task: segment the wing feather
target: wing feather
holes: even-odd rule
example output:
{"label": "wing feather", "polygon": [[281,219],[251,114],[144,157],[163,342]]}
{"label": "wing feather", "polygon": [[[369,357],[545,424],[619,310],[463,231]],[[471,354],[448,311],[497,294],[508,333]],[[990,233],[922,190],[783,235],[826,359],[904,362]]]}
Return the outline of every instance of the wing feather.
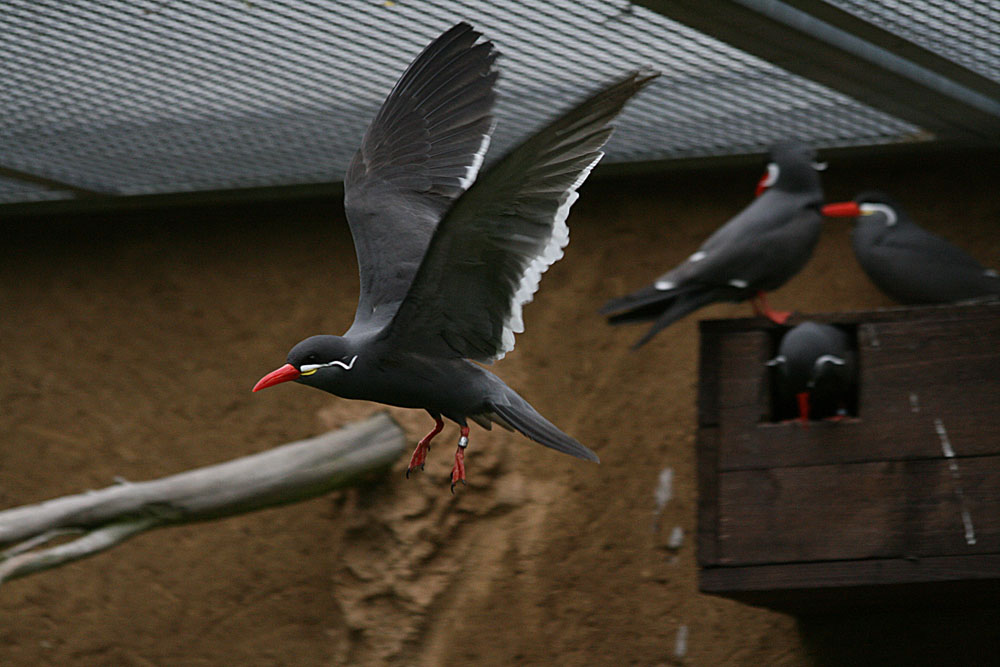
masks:
{"label": "wing feather", "polygon": [[489,143],[497,73],[493,68],[497,54],[490,42],[477,42],[481,35],[465,23],[459,23],[428,45],[403,74],[376,115],[348,169],[345,181],[345,209],[356,248],[361,283],[359,302],[352,330],[383,327],[391,318],[410,285],[434,231],[443,214],[475,179]]}
{"label": "wing feather", "polygon": [[611,133],[610,122],[630,98],[657,75],[649,72],[635,72],[594,95],[521,144],[481,176],[453,205],[437,227],[413,283],[385,334],[397,347],[431,355],[489,361],[501,357],[514,346],[514,334],[523,331],[522,306],[533,298],[543,272],[561,256],[570,236],[565,222],[580,186],[603,154],[601,150]]}

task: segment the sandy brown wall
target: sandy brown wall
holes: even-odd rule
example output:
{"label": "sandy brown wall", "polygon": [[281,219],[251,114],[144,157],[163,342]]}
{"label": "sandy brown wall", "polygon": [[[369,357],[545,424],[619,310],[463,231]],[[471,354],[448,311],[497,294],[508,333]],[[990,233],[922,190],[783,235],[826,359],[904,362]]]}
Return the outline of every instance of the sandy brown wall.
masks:
{"label": "sandy brown wall", "polygon": [[[845,624],[842,635],[785,616],[697,594],[695,555],[694,401],[698,318],[745,316],[747,305],[712,306],[670,328],[637,354],[627,351],[642,329],[608,327],[594,313],[606,298],[639,286],[691,253],[705,236],[748,202],[759,170],[735,168],[596,181],[587,185],[570,219],[572,242],[526,311],[527,331],[495,370],[551,420],[601,454],[601,466],[570,459],[505,432],[474,430],[468,457],[470,486],[453,497],[446,486],[455,428],[447,428],[424,473],[404,481],[402,460],[384,481],[314,501],[225,521],[146,534],[101,556],[0,587],[0,664],[457,664],[672,664],[678,627],[688,627],[686,664],[809,664],[865,640],[864,630]],[[357,287],[353,246],[336,201],[79,216],[5,223],[0,268],[0,508],[112,484],[115,475],[138,481],[240,456],[335,427],[381,408],[341,400],[301,386],[281,386],[253,396],[248,390],[261,375],[284,362],[285,350],[307,334],[343,331],[352,319]],[[996,154],[969,158],[834,161],[825,178],[831,200],[874,186],[894,194],[922,224],[956,241],[989,265],[1000,268],[1000,203]],[[830,222],[807,269],[771,298],[774,306],[809,312],[889,306],[854,264],[845,223]],[[660,471],[674,469],[674,497],[656,518],[652,494]],[[423,413],[393,410],[414,442],[432,423]],[[667,533],[681,526],[687,537],[678,551],[667,549]]]}

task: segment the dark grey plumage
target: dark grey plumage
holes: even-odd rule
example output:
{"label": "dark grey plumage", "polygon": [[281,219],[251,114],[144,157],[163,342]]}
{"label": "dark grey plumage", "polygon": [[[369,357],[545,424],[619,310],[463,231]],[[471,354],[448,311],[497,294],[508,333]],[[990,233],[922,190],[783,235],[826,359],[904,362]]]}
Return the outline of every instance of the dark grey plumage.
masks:
{"label": "dark grey plumage", "polygon": [[[775,394],[774,411],[777,419],[788,419],[798,414],[803,419],[810,418],[817,419],[845,413],[854,407],[857,379],[856,357],[849,334],[836,326],[807,321],[790,329],[781,340],[776,357],[767,363],[773,368]],[[806,398],[799,398],[804,393]]]}
{"label": "dark grey plumage", "polygon": [[546,446],[577,457],[597,461],[596,454],[554,426],[496,376],[468,359],[489,362],[513,347],[514,333],[522,331],[521,306],[532,298],[541,274],[560,257],[569,237],[564,221],[581,185],[600,157],[611,130],[609,123],[631,96],[655,77],[655,73],[633,72],[591,97],[521,144],[482,174],[478,174],[493,126],[495,50],[468,25],[461,22],[438,38],[420,54],[398,82],[374,120],[347,172],[344,203],[358,254],[361,290],[354,322],[344,336],[317,335],[300,342],[289,353],[286,364],[261,380],[255,390],[291,379],[343,397],[427,410],[438,425],[418,446],[409,468],[419,467],[443,416],[463,426],[452,481],[464,481],[464,448],[467,443],[467,418],[489,429],[492,423],[517,431]]}
{"label": "dark grey plumage", "polygon": [[855,225],[852,234],[852,245],[859,264],[875,285],[894,300],[903,304],[951,303],[1000,297],[1000,276],[996,271],[986,268],[966,252],[916,224],[903,208],[888,195],[878,192],[865,192],[854,198],[854,208],[847,202],[828,205],[823,209],[824,213],[836,217],[854,217]]}
{"label": "dark grey plumage", "polygon": [[768,174],[761,184],[766,187],[761,195],[714,233],[684,262],[661,276],[652,284],[628,295],[610,300],[601,310],[612,324],[641,321],[654,321],[653,327],[634,345],[639,347],[661,330],[691,312],[711,303],[726,301],[742,301],[778,288],[801,270],[811,256],[820,234],[822,222],[819,210],[823,198],[815,152],[809,146],[796,142],[781,142],[772,148]]}
{"label": "dark grey plumage", "polygon": [[494,88],[498,74],[494,67],[497,53],[490,42],[476,43],[481,35],[462,22],[436,39],[415,59],[391,91],[369,127],[346,173],[344,206],[355,244],[360,276],[360,296],[351,333],[380,328],[390,321],[408,290],[432,236],[442,216],[475,179],[489,145],[494,120],[491,114],[496,98]]}

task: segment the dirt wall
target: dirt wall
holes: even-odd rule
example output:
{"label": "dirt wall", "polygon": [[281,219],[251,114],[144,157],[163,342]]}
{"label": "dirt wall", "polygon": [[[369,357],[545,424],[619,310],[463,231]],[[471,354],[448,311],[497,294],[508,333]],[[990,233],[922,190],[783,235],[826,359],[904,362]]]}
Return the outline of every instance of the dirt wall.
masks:
{"label": "dirt wall", "polygon": [[[713,305],[671,327],[638,353],[627,350],[642,328],[610,328],[595,313],[605,299],[642,285],[692,252],[709,233],[749,201],[759,170],[741,167],[591,181],[569,219],[572,242],[525,311],[527,330],[495,371],[555,423],[600,454],[600,466],[570,459],[504,431],[473,429],[467,461],[470,485],[452,497],[446,484],[456,427],[448,426],[422,474],[405,481],[403,460],[381,481],[312,501],[219,522],[157,531],[90,559],[0,587],[0,665],[443,664],[813,664],[843,654],[843,636],[863,646],[864,630],[802,624],[792,617],[698,594],[693,537],[696,517],[694,456],[697,319],[748,315],[748,305]],[[322,432],[381,409],[290,384],[253,395],[248,390],[261,375],[283,363],[287,348],[308,334],[344,331],[352,318],[357,290],[355,255],[338,201],[313,201],[8,221],[8,240],[0,248],[0,508],[111,485],[114,479],[144,480],[236,457]],[[896,195],[917,220],[1000,269],[1000,214],[996,160],[971,159],[846,160],[832,164],[824,179],[831,201],[875,186]],[[808,312],[889,306],[854,263],[843,221],[829,221],[810,265],[770,299],[773,306]],[[432,425],[425,413],[393,409],[414,443]],[[653,493],[663,469],[674,469],[673,497],[657,516]],[[678,549],[668,547],[668,534],[679,525],[685,537]],[[676,657],[678,631],[686,632],[686,656]]]}

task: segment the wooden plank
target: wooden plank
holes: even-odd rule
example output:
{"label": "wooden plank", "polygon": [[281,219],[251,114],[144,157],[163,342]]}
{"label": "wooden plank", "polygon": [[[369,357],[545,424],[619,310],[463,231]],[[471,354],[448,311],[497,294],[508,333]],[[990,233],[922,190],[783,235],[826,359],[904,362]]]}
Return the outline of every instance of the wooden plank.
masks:
{"label": "wooden plank", "polygon": [[1000,402],[1000,394],[995,389],[1000,386],[1000,378],[996,372],[1000,367],[1000,309],[957,320],[918,320],[902,322],[868,323],[859,327],[859,349],[862,371],[862,396],[878,402],[884,387],[904,389],[923,386],[968,388],[969,383],[986,382],[992,390],[987,397],[992,402]]}
{"label": "wooden plank", "polygon": [[[1000,436],[995,436],[994,429],[975,429],[954,413],[947,420],[935,417],[929,411],[891,424],[863,419],[856,421],[811,423],[806,429],[797,423],[775,424],[754,423],[752,413],[745,410],[726,413],[719,426],[722,437],[719,462],[720,471],[757,470],[799,466],[929,459],[943,458],[941,437],[937,428],[944,427],[952,446],[959,456],[974,455],[991,455],[997,452]],[[736,414],[743,427],[732,423]]]}
{"label": "wooden plank", "polygon": [[772,339],[769,333],[764,331],[744,331],[723,336],[703,335],[700,348],[699,411],[699,426],[715,426],[718,422],[720,405],[760,403],[764,400],[758,368],[763,366],[772,353]]}
{"label": "wooden plank", "polygon": [[1000,554],[965,555],[902,559],[880,559],[733,567],[702,568],[699,577],[699,589],[704,592],[785,611],[814,612],[872,605],[897,604],[935,606],[946,604],[1000,606]]}
{"label": "wooden plank", "polygon": [[772,339],[769,332],[761,330],[736,333],[728,336],[719,341],[718,352],[723,361],[719,370],[720,381],[733,380],[739,380],[755,374],[771,356],[772,350]]}
{"label": "wooden plank", "polygon": [[908,501],[912,508],[908,540],[908,552],[919,556],[960,555],[979,553],[1000,553],[1000,456],[913,462],[910,466]]}
{"label": "wooden plank", "polygon": [[[896,364],[898,359],[903,359],[905,363],[924,360],[928,357],[960,358],[970,353],[995,352],[993,344],[1000,335],[1000,307],[993,306],[974,310],[944,313],[939,317],[924,316],[919,310],[912,319],[888,321],[867,321],[859,324],[859,339],[864,349],[883,355],[885,360]],[[956,336],[963,344],[955,347]],[[870,359],[868,363],[877,363],[877,359]]]}
{"label": "wooden plank", "polygon": [[734,409],[738,410],[749,407],[753,409],[754,414],[758,417],[762,411],[766,414],[769,410],[769,402],[768,387],[764,380],[764,375],[753,369],[744,376],[732,377],[720,377],[718,385],[718,400],[720,415]]}
{"label": "wooden plank", "polygon": [[876,462],[860,464],[723,472],[719,473],[719,563],[730,565],[903,556],[906,524],[906,472],[904,462]]}
{"label": "wooden plank", "polygon": [[[873,424],[863,421],[827,422],[811,422],[807,427],[795,421],[780,424],[762,423],[751,424],[750,419],[742,415],[742,426],[732,423],[738,416],[735,410],[722,420],[722,430],[728,437],[720,454],[720,471],[755,470],[800,466],[872,462],[894,459],[899,450],[896,433],[883,427],[873,428]],[[927,430],[927,438],[935,438],[933,428]],[[931,454],[940,454],[940,449],[932,450]]]}
{"label": "wooden plank", "polygon": [[861,350],[861,419],[880,419],[891,424],[927,419],[932,423],[939,419],[946,424],[955,441],[963,443],[964,454],[982,455],[1000,452],[1000,420],[995,419],[1000,410],[1000,311],[960,320],[928,320],[869,324],[864,327]]}
{"label": "wooden plank", "polygon": [[718,473],[717,519],[707,515],[706,522],[718,521],[716,563],[728,565],[902,556],[953,555],[1000,552],[1000,456],[903,462],[882,462],[727,472]]}
{"label": "wooden plank", "polygon": [[[861,325],[867,323],[879,323],[903,321],[933,320],[942,321],[959,321],[987,317],[1000,317],[1000,303],[985,303],[983,304],[914,306],[894,307],[863,311],[846,311],[811,313],[794,313],[786,323],[785,328],[794,326],[804,321],[811,321],[847,325]],[[699,322],[699,329],[702,335],[724,336],[733,332],[782,330],[782,328],[762,318],[730,318],[732,319],[703,320]]]}
{"label": "wooden plank", "polygon": [[696,447],[697,487],[698,496],[697,503],[697,559],[700,566],[715,565],[718,561],[718,521],[719,517],[718,506],[718,447],[719,431],[714,428],[702,428],[698,430]]}
{"label": "wooden plank", "polygon": [[1000,581],[1000,554],[978,554],[966,556],[946,556],[915,558],[868,559],[787,564],[777,564],[746,567],[727,567],[707,568],[703,570],[704,580],[700,590],[707,592],[773,590],[803,588],[813,589],[834,588],[849,586],[971,580],[983,581],[992,580]]}
{"label": "wooden plank", "polygon": [[[770,377],[765,367],[748,365],[746,355],[734,365],[748,375],[721,381],[716,408],[721,432],[720,469],[726,471],[803,465],[938,458],[942,455],[938,430],[943,424],[961,455],[989,455],[1000,451],[1000,352],[1000,308],[981,306],[967,309],[930,310],[944,319],[864,323],[858,326],[861,374],[860,419],[837,424],[812,423],[807,430],[796,424],[771,424],[760,421],[768,398]],[[747,354],[746,348],[734,346],[732,351]]]}
{"label": "wooden plank", "polygon": [[959,416],[965,424],[964,429],[973,433],[981,431],[988,440],[999,432],[996,419],[991,419],[1000,405],[1000,354],[966,360],[954,359],[882,369],[867,367],[862,371],[861,380],[868,389],[861,391],[859,415],[861,419],[889,422],[893,420],[910,420],[922,415],[945,418]]}
{"label": "wooden plank", "polygon": [[713,428],[699,428],[699,559],[702,591],[786,610],[819,610],[858,605],[987,601],[1000,604],[1000,419],[1000,305],[916,308],[807,318],[856,326],[861,373],[859,418],[836,423],[770,424],[770,377],[765,365],[781,329],[754,319],[702,324],[703,353],[702,368],[712,372],[698,406],[711,408]]}
{"label": "wooden plank", "polygon": [[697,407],[698,423],[700,427],[712,427],[718,425],[718,395],[719,371],[721,360],[719,349],[722,334],[704,330],[705,321],[700,321],[699,326],[699,365]]}
{"label": "wooden plank", "polygon": [[[722,362],[719,369],[717,389],[718,393],[717,402],[721,426],[725,427],[734,424],[756,424],[769,409],[769,398],[761,370],[772,353],[772,341],[768,333],[761,331],[751,331],[732,335],[721,340],[718,349]],[[727,433],[723,433],[722,443],[726,442]]]}

